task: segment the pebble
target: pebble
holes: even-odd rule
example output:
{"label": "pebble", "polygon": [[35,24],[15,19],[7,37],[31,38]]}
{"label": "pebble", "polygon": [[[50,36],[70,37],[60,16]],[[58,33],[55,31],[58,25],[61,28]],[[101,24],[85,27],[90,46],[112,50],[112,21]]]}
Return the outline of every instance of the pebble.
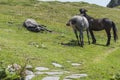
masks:
{"label": "pebble", "polygon": [[50,68],[43,67],[36,67],[35,70],[40,71],[50,70],[48,69]]}
{"label": "pebble", "polygon": [[61,67],[63,66],[57,63],[51,63],[56,67],[62,68]]}

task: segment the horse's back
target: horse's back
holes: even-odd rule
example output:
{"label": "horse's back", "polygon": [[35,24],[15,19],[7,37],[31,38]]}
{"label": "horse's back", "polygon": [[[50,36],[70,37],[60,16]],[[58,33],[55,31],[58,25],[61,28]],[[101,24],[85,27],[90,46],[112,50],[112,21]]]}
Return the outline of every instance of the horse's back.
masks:
{"label": "horse's back", "polygon": [[77,15],[78,16],[73,16],[72,18],[74,21],[75,19],[77,24],[88,28],[89,26],[89,24],[87,18],[83,16]]}

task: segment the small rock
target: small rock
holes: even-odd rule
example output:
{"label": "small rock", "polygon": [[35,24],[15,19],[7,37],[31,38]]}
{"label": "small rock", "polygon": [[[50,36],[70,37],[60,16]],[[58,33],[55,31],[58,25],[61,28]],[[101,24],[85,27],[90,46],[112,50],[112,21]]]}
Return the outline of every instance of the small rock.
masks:
{"label": "small rock", "polygon": [[69,76],[64,77],[66,78],[64,79],[75,79],[83,77],[87,77],[89,75],[85,74],[73,74]]}
{"label": "small rock", "polygon": [[65,80],[73,80],[71,79],[62,79]]}
{"label": "small rock", "polygon": [[25,80],[30,80],[36,75],[32,74],[34,75],[27,75],[25,78]]}
{"label": "small rock", "polygon": [[60,78],[61,77],[53,76],[48,76],[42,79],[43,80],[59,80]]}
{"label": "small rock", "polygon": [[82,64],[77,63],[73,63],[70,65],[75,66],[80,66]]}
{"label": "small rock", "polygon": [[51,75],[60,75],[65,73],[63,72],[45,72],[46,74]]}
{"label": "small rock", "polygon": [[51,63],[56,67],[60,67],[61,68],[63,66],[57,63]]}
{"label": "small rock", "polygon": [[37,71],[36,73],[35,71],[35,75],[40,75],[45,74],[45,72],[41,72]]}
{"label": "small rock", "polygon": [[26,75],[33,75],[35,73],[31,72],[33,71],[27,70],[25,72]]}
{"label": "small rock", "polygon": [[27,64],[26,69],[31,70],[34,68],[30,65],[28,65]]}
{"label": "small rock", "polygon": [[48,69],[50,68],[43,67],[36,67],[35,70],[40,71],[50,70]]}

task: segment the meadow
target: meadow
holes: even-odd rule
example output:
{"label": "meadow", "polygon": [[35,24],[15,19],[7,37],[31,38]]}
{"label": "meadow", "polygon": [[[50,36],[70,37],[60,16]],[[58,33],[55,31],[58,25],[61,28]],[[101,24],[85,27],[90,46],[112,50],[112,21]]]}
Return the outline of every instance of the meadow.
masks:
{"label": "meadow", "polygon": [[[118,37],[120,37],[119,29],[120,27],[120,20],[119,16],[120,12],[120,9],[116,8],[109,8],[98,6],[94,4],[90,4],[82,2],[73,2],[75,3],[65,2],[65,3],[54,1],[56,2],[42,2],[34,0],[0,0],[0,61],[6,66],[10,64],[15,63],[22,65],[28,60],[27,65],[31,65],[34,67],[38,66],[42,66],[50,68],[50,70],[56,70],[69,71],[70,73],[63,75],[61,75],[61,80],[63,80],[65,76],[71,74],[75,73],[78,74],[83,73],[85,73],[89,76],[82,78],[73,80],[117,80],[113,77],[117,75],[120,76],[120,48],[120,40],[118,39],[116,43],[115,43],[113,39],[113,34],[111,40],[111,45],[109,46],[103,46],[106,44],[107,38],[105,31],[94,32],[95,35],[97,40],[97,44],[88,44],[87,41],[86,33],[84,33],[84,38],[85,44],[83,48],[77,45],[76,40],[76,38],[72,30],[72,28],[65,25],[69,18],[70,18],[74,15],[79,14],[79,9],[81,8],[85,8],[88,10],[88,14],[96,18],[101,18],[106,17],[114,21],[115,22],[118,29]],[[45,32],[41,33],[37,33],[31,32],[26,30],[22,25],[25,19],[27,19],[28,18],[33,18],[39,23],[47,26],[48,29],[53,30],[53,33]],[[42,80],[42,78],[46,75],[38,75],[40,76],[36,76],[31,80]],[[54,62],[61,64],[64,67],[60,68],[56,67],[51,64]],[[75,63],[80,63],[81,65],[77,67],[72,67],[70,63],[68,61]],[[113,33],[112,31],[111,29],[111,33]]]}

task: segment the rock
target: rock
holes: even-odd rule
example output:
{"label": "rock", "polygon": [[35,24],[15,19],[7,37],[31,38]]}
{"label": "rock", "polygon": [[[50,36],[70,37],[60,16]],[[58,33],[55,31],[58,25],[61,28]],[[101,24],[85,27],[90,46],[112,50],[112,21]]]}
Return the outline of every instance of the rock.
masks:
{"label": "rock", "polygon": [[57,76],[48,76],[46,77],[45,77],[41,80],[59,80],[61,78]]}
{"label": "rock", "polygon": [[61,75],[65,73],[63,72],[45,72],[46,74],[51,75]]}
{"label": "rock", "polygon": [[34,75],[27,75],[25,78],[25,80],[30,80],[36,75],[32,74]]}
{"label": "rock", "polygon": [[77,63],[73,63],[70,65],[75,66],[80,66],[82,64]]}
{"label": "rock", "polygon": [[120,5],[120,0],[112,0],[108,3],[107,7],[112,8]]}
{"label": "rock", "polygon": [[69,76],[64,77],[66,78],[64,79],[75,79],[83,77],[86,77],[88,75],[86,74],[73,74]]}
{"label": "rock", "polygon": [[36,67],[35,70],[40,71],[44,71],[49,70],[49,68],[43,67]]}
{"label": "rock", "polygon": [[51,63],[56,67],[62,68],[61,67],[63,66],[59,64],[54,62],[55,63]]}
{"label": "rock", "polygon": [[28,65],[27,64],[26,69],[29,70],[33,71],[33,67],[30,65]]}
{"label": "rock", "polygon": [[26,75],[33,75],[35,73],[31,72],[33,71],[27,70],[25,72]]}

